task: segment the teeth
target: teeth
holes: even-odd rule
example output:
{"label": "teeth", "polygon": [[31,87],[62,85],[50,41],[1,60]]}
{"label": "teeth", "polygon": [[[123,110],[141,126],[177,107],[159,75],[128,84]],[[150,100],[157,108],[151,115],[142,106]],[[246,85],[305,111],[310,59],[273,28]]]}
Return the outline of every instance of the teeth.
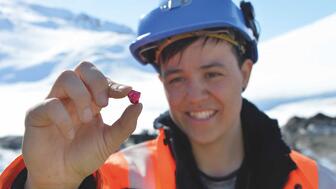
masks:
{"label": "teeth", "polygon": [[211,117],[215,112],[216,111],[211,110],[213,111],[208,111],[194,112],[190,112],[189,115],[194,118],[199,119],[206,119]]}

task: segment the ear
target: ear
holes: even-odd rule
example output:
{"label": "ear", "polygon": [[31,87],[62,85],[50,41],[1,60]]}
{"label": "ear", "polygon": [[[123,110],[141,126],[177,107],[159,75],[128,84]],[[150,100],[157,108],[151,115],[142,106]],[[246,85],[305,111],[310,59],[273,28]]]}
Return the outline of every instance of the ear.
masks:
{"label": "ear", "polygon": [[242,84],[243,88],[242,91],[243,91],[247,88],[250,77],[252,71],[253,65],[253,61],[250,59],[245,59],[241,67],[241,71],[243,78]]}

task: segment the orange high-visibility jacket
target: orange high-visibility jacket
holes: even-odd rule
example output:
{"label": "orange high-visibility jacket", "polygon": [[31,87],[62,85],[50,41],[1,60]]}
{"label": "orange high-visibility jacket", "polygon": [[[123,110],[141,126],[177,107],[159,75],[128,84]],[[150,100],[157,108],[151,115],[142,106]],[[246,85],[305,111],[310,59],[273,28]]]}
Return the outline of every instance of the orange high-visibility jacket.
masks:
{"label": "orange high-visibility jacket", "polygon": [[[175,162],[168,147],[164,143],[164,133],[161,128],[159,136],[156,139],[139,144],[128,148],[110,156],[106,162],[93,175],[97,182],[97,189],[125,189],[129,188],[148,189],[176,189],[175,176]],[[293,170],[290,174],[284,189],[292,189],[301,188],[299,186],[304,189],[318,189],[318,168],[316,162],[292,150],[290,156],[297,165],[297,169]],[[16,177],[25,167],[22,157],[20,156],[10,165],[7,168],[0,177],[0,189],[10,189],[13,182]]]}

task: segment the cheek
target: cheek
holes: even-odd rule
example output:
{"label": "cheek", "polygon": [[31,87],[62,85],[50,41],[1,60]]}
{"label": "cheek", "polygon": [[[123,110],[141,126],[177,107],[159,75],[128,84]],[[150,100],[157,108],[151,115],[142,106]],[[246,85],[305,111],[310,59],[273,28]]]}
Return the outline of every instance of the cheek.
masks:
{"label": "cheek", "polygon": [[168,102],[171,108],[178,107],[183,101],[183,99],[185,95],[185,91],[181,89],[177,88],[166,88],[165,86],[165,91]]}
{"label": "cheek", "polygon": [[235,79],[232,80],[228,79],[227,80],[223,80],[218,82],[212,83],[208,83],[208,89],[211,94],[221,101],[228,101],[232,100],[237,97],[240,98],[241,90],[241,83]]}

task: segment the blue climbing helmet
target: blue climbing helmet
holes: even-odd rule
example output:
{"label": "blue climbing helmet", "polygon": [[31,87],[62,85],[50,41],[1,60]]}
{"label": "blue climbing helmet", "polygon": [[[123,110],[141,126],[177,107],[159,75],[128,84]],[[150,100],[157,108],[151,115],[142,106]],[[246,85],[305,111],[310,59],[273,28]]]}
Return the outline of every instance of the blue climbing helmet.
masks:
{"label": "blue climbing helmet", "polygon": [[157,52],[162,46],[160,45],[166,40],[175,36],[183,35],[203,33],[199,31],[222,31],[227,28],[243,38],[245,42],[244,45],[244,57],[249,58],[255,63],[258,59],[257,43],[259,36],[259,32],[256,26],[254,11],[252,4],[249,2],[242,1],[240,4],[240,8],[230,0],[161,0],[160,6],[141,18],[138,28],[138,32],[137,37],[134,42],[130,45],[130,50],[133,56],[142,64],[152,64],[154,67],[158,65]]}

